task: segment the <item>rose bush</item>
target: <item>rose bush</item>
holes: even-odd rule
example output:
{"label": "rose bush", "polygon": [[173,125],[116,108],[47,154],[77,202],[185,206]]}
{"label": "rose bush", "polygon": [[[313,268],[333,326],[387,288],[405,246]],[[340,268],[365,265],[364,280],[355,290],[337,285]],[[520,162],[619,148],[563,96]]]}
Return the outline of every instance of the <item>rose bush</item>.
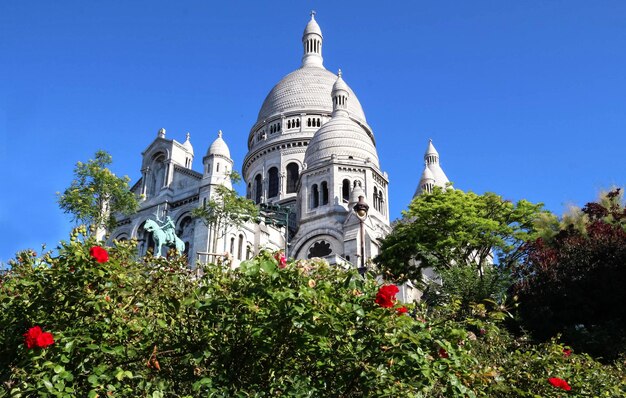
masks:
{"label": "rose bush", "polygon": [[[0,397],[104,397],[293,396],[340,397],[406,396],[411,397],[464,397],[561,396],[564,391],[551,385],[546,379],[559,375],[571,386],[570,396],[620,396],[625,390],[621,365],[606,366],[575,352],[568,357],[557,342],[537,346],[510,335],[499,326],[500,312],[476,308],[475,315],[459,321],[447,308],[436,309],[395,303],[395,286],[380,287],[374,275],[364,275],[332,267],[321,261],[284,262],[267,251],[233,270],[211,264],[204,267],[198,273],[188,270],[184,259],[136,258],[135,242],[119,242],[107,250],[108,262],[98,262],[91,252],[98,245],[89,237],[83,242],[80,229],[53,254],[45,253],[38,257],[32,250],[19,253],[0,284]],[[39,336],[49,332],[55,343],[36,349]]]}

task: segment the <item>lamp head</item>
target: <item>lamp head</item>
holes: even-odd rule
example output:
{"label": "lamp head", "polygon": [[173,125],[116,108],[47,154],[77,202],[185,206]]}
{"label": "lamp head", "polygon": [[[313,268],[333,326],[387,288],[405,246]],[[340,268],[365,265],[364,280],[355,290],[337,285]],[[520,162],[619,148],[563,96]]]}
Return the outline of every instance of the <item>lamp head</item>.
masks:
{"label": "lamp head", "polygon": [[367,204],[364,199],[364,196],[360,195],[358,198],[358,202],[354,205],[353,209],[359,218],[363,219],[367,216],[369,208]]}

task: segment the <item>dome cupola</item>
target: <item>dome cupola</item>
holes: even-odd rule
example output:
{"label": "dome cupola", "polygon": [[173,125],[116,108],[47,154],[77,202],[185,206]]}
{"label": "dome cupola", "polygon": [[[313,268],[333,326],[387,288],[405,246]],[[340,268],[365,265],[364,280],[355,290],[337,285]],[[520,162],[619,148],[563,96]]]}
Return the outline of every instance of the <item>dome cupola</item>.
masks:
{"label": "dome cupola", "polygon": [[193,147],[190,141],[190,134],[188,131],[186,135],[186,140],[182,145],[192,156],[194,153]]}
{"label": "dome cupola", "polygon": [[322,47],[322,42],[323,38],[321,30],[315,19],[315,11],[311,11],[311,19],[306,26],[303,35],[302,40],[304,53],[302,59],[302,67],[319,67],[323,68]]}
{"label": "dome cupola", "polygon": [[214,155],[222,156],[230,159],[230,152],[228,147],[226,143],[222,137],[222,132],[223,131],[219,130],[217,139],[211,144],[207,152],[207,156]]}
{"label": "dome cupola", "polygon": [[309,143],[305,154],[304,161],[308,168],[332,158],[340,161],[370,163],[379,168],[378,157],[373,138],[365,128],[350,118],[348,110],[349,96],[348,88],[340,72],[332,89],[334,110],[331,119],[319,128]]}
{"label": "dome cupola", "polygon": [[342,72],[340,68],[338,72],[338,77],[336,81],[333,86],[331,95],[333,103],[333,117],[338,116],[348,116],[348,99],[350,95],[348,85],[343,81],[342,76]]}

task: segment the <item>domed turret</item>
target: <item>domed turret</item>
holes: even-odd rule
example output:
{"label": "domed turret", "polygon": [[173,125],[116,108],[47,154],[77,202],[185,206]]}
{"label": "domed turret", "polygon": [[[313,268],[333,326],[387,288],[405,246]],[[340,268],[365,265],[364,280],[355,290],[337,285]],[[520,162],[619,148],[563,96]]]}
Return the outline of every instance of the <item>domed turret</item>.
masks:
{"label": "domed turret", "polygon": [[339,160],[351,161],[370,162],[379,167],[378,156],[373,139],[364,128],[350,118],[348,110],[349,94],[340,73],[332,90],[334,107],[332,118],[317,131],[309,143],[305,154],[304,161],[308,167],[312,167],[318,163],[334,157]]}
{"label": "domed turret", "polygon": [[323,68],[322,47],[322,40],[323,38],[321,29],[315,20],[315,11],[311,11],[311,19],[306,26],[303,35],[302,40],[304,52],[302,59],[302,67],[319,67]]}
{"label": "domed turret", "polygon": [[427,149],[424,155],[425,168],[420,178],[420,181],[414,195],[414,197],[422,193],[430,193],[436,185],[437,186],[445,189],[449,182],[449,181],[439,163],[439,155],[430,138]]}
{"label": "domed turret", "polygon": [[333,86],[332,93],[331,93],[333,104],[333,117],[340,116],[348,116],[348,99],[350,95],[348,86],[342,78],[342,73],[340,68],[338,72],[338,77],[336,81]]}
{"label": "domed turret", "polygon": [[190,134],[191,133],[187,132],[186,136],[186,140],[182,145],[192,156],[194,153],[193,147],[190,141]]}
{"label": "domed turret", "polygon": [[207,156],[212,155],[217,155],[225,157],[230,159],[230,152],[228,147],[226,143],[222,137],[222,132],[223,131],[219,130],[217,139],[211,144],[207,152]]}

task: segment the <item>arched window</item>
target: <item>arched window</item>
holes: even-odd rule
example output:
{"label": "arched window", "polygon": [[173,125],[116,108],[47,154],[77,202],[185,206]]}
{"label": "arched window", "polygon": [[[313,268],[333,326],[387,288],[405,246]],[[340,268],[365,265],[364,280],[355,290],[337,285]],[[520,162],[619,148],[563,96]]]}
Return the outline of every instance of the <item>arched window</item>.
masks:
{"label": "arched window", "polygon": [[252,256],[252,249],[250,245],[247,245],[246,248],[246,259],[249,260]]}
{"label": "arched window", "polygon": [[239,236],[238,243],[238,247],[237,258],[238,260],[242,260],[243,244],[244,238],[243,234],[240,234]]}
{"label": "arched window", "polygon": [[317,208],[319,205],[319,193],[318,186],[319,185],[315,184],[312,186],[311,195],[311,200],[312,208]]}
{"label": "arched window", "polygon": [[277,196],[279,191],[279,187],[278,170],[276,167],[273,167],[269,169],[268,174],[268,180],[269,178],[268,187],[268,198],[271,198]]}
{"label": "arched window", "polygon": [[287,123],[287,128],[290,129],[291,127],[291,123],[290,119]]}
{"label": "arched window", "polygon": [[[249,182],[247,188],[246,197],[247,199],[251,199],[252,191],[252,184],[250,183]],[[205,204],[206,206],[206,203]]]}
{"label": "arched window", "polygon": [[344,202],[349,202],[350,186],[350,182],[348,179],[344,179],[342,183],[342,198]]}
{"label": "arched window", "polygon": [[374,187],[373,198],[374,209],[379,210],[378,205],[378,191],[376,187]]}
{"label": "arched window", "polygon": [[287,176],[287,182],[286,193],[296,193],[297,184],[299,176],[299,167],[297,163],[289,163],[286,168]]}
{"label": "arched window", "polygon": [[329,194],[328,185],[326,181],[325,181],[321,183],[322,199],[322,205],[327,205],[329,201]]}
{"label": "arched window", "polygon": [[255,178],[255,194],[254,199],[255,197],[255,203],[259,204],[261,202],[262,192],[262,176],[258,173]]}
{"label": "arched window", "polygon": [[298,119],[296,119],[296,127],[300,127],[300,120]]}
{"label": "arched window", "polygon": [[384,200],[383,194],[382,190],[380,191],[379,192],[379,203],[378,208],[379,206],[379,211],[384,214],[385,213]]}
{"label": "arched window", "polygon": [[233,256],[234,255],[234,251],[235,239],[236,238],[232,237],[230,243],[230,252]]}
{"label": "arched window", "polygon": [[307,118],[307,127],[311,127],[311,118]]}

